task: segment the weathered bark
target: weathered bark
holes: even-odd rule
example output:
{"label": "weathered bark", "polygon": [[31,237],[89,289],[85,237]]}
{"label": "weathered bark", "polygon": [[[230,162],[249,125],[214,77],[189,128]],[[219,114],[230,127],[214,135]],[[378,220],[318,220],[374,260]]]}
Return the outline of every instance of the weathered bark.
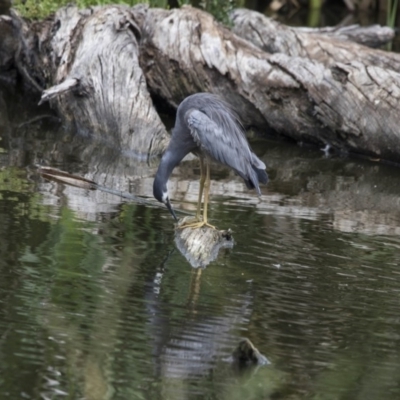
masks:
{"label": "weathered bark", "polygon": [[[338,62],[329,67],[321,63],[305,58],[288,56],[284,54],[268,54],[233,33],[219,24],[207,13],[188,7],[169,11],[156,9],[149,9],[142,25],[141,62],[150,88],[175,107],[186,95],[200,91],[210,91],[221,94],[238,108],[244,123],[264,129],[268,126],[278,133],[298,141],[314,142],[369,155],[400,161],[400,133],[398,129],[398,118],[397,105],[400,94],[400,73],[356,61],[345,64]],[[353,44],[359,48],[364,46]]]}
{"label": "weathered bark", "polygon": [[[365,35],[369,28],[357,29],[343,29],[330,31],[326,29],[318,31],[308,29],[287,27],[257,12],[244,9],[238,9],[231,13],[234,33],[252,43],[259,48],[269,53],[282,53],[292,57],[302,57],[322,63],[327,66],[332,66],[337,62],[345,63],[357,61],[362,63],[366,66],[376,66],[400,72],[400,54],[374,49],[355,43],[355,41],[367,43],[373,42],[371,38]],[[395,32],[390,28],[384,27],[380,29],[384,31],[382,35],[375,28],[370,27],[371,31],[377,32],[374,37],[378,40],[383,35],[387,41],[393,38]],[[352,32],[352,37],[348,34]]]}
{"label": "weathered bark", "polygon": [[11,17],[3,15],[0,15],[0,71],[9,69],[12,66],[15,53],[16,53],[18,44],[16,39],[14,35],[12,21]]}
{"label": "weathered bark", "polygon": [[91,135],[138,157],[145,157],[160,154],[168,143],[168,135],[154,107],[146,86],[146,82],[138,62],[138,40],[140,33],[129,7],[117,6],[101,7],[79,11],[76,6],[69,6],[59,10],[53,18],[34,25],[32,34],[38,43],[36,47],[31,46],[22,53],[25,60],[36,51],[37,62],[31,62],[34,79],[45,83],[49,88],[43,92],[42,101],[51,100],[53,105],[64,118],[84,134]]}
{"label": "weathered bark", "polygon": [[[56,17],[62,24],[54,38],[52,47],[60,59],[65,59],[65,65],[61,62],[54,82],[61,82],[67,78],[76,78],[79,82],[77,93],[83,97],[64,97],[60,106],[66,109],[78,121],[82,119],[89,120],[90,126],[97,130],[105,123],[101,129],[108,135],[113,132],[113,139],[118,139],[123,149],[138,155],[149,155],[160,154],[166,145],[167,139],[166,131],[154,107],[146,86],[146,82],[138,61],[138,47],[137,40],[140,34],[129,8],[120,6],[111,6],[93,10],[93,14],[79,19],[76,24],[70,22],[79,16],[76,8],[70,8],[67,15],[61,11]],[[65,44],[71,43],[70,51],[65,51]]]}
{"label": "weathered bark", "polygon": [[[281,52],[290,55],[299,55],[299,48],[305,47],[301,43],[307,40],[307,35],[311,36],[310,42],[321,39],[323,44],[329,44],[332,39],[344,42],[353,42],[370,47],[379,47],[393,39],[395,34],[394,29],[385,26],[375,25],[364,27],[357,25],[334,27],[311,28],[305,27],[292,27],[286,26],[258,12],[246,9],[236,9],[229,15],[233,24],[232,29],[235,34],[248,40],[260,48],[270,53]],[[289,54],[292,50],[294,54]],[[290,47],[294,46],[293,51]]]}
{"label": "weathered bark", "polygon": [[151,90],[176,108],[183,99],[190,94],[203,91],[218,93],[237,108],[246,124],[265,128],[268,124],[262,115],[250,101],[238,91],[239,86],[243,83],[237,65],[232,69],[234,58],[237,52],[241,52],[244,45],[244,50],[254,51],[253,47],[249,48],[249,44],[234,35],[226,28],[216,22],[211,15],[190,7],[186,7],[169,11],[160,9],[151,9],[141,6],[134,7],[135,15],[139,13],[144,14],[141,21],[142,33],[140,52],[140,60],[149,86]]}
{"label": "weathered bark", "polygon": [[42,68],[37,64],[40,62],[37,53],[31,50],[34,48],[34,35],[29,25],[12,10],[10,10],[10,15],[0,15],[0,71],[3,79],[6,74],[15,69],[23,78],[25,85],[33,89],[34,92],[41,93],[43,81],[42,78]]}
{"label": "weathered bark", "polygon": [[356,24],[354,25],[346,26],[313,28],[305,27],[297,27],[293,28],[295,31],[314,34],[322,34],[346,41],[349,40],[369,47],[376,48],[381,46],[387,43],[393,39],[395,35],[395,30],[387,26],[376,25],[366,26],[361,26]]}
{"label": "weathered bark", "polygon": [[[164,129],[152,105],[138,61],[138,38],[140,42],[140,62],[151,90],[175,108],[187,95],[201,91],[209,91],[221,94],[237,108],[244,123],[263,131],[280,134],[298,141],[307,141],[399,161],[400,148],[397,126],[396,106],[399,89],[399,55],[370,49],[355,43],[332,39],[324,35],[317,35],[286,29],[287,36],[279,33],[272,47],[281,52],[290,50],[291,54],[269,54],[255,47],[216,22],[209,14],[190,7],[172,10],[148,9],[142,6],[131,9],[118,5],[79,11],[73,6],[61,9],[54,18],[32,25],[33,35],[38,43],[26,34],[19,58],[29,66],[29,74],[39,86],[45,81],[55,85],[44,93],[43,100],[51,99],[61,114],[85,132],[95,134],[137,154],[156,154],[162,151],[167,141]],[[234,15],[241,15],[243,27],[247,11],[237,10]],[[286,40],[279,49],[276,44],[283,36]],[[257,13],[253,24],[261,17]]]}

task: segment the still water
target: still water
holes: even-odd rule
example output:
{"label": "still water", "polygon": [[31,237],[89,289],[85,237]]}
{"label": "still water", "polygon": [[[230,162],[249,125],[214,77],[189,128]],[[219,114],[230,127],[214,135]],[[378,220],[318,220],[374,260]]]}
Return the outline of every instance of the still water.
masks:
{"label": "still water", "polygon": [[[260,198],[249,192],[234,174],[223,168],[213,168],[211,221],[221,229],[232,228],[235,241],[233,249],[223,250],[217,259],[204,269],[194,269],[175,247],[173,220],[166,209],[127,201],[109,193],[81,189],[45,180],[35,170],[37,164],[52,166],[91,179],[107,187],[150,197],[157,160],[141,163],[101,144],[65,133],[51,117],[25,124],[18,122],[38,113],[10,93],[3,92],[0,158],[0,399],[230,399],[400,399],[400,169],[371,161],[325,155],[322,151],[276,142],[255,142],[253,147],[267,165],[271,180]],[[198,187],[198,164],[188,160],[175,171],[169,188],[176,209],[194,211]],[[248,337],[272,363],[240,373],[232,365],[230,355],[242,337]]]}

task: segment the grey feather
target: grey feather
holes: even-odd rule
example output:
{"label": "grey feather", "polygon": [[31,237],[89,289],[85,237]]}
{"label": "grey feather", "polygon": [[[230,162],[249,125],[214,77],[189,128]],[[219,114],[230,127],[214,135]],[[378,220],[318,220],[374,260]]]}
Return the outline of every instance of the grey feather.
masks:
{"label": "grey feather", "polygon": [[265,165],[251,150],[246,139],[243,128],[235,112],[230,105],[217,96],[209,93],[199,93],[187,97],[178,107],[176,120],[170,143],[160,162],[153,185],[153,194],[156,199],[166,204],[172,215],[176,218],[169,201],[167,186],[167,182],[173,170],[189,152],[193,152],[202,157],[207,157],[231,168],[242,177],[248,188],[255,188],[260,196],[259,183],[267,183],[268,179]]}
{"label": "grey feather", "polygon": [[245,181],[248,187],[254,187],[260,195],[258,181],[266,183],[267,177],[265,173],[265,164],[251,151],[242,128],[236,115],[229,105],[217,98],[211,95],[207,100],[199,106],[187,109],[184,115],[184,119],[189,129],[194,141],[201,151],[210,158],[235,170]]}

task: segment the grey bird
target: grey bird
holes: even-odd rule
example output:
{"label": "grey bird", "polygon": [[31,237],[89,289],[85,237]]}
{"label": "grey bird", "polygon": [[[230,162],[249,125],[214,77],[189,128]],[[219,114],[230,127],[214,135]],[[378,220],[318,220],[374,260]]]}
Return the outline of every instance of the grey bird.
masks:
{"label": "grey bird", "polygon": [[[214,160],[233,169],[245,182],[249,189],[255,189],[258,195],[261,195],[259,183],[267,184],[268,180],[265,164],[252,152],[246,139],[243,128],[236,113],[229,104],[216,95],[208,93],[198,93],[185,98],[178,107],[175,125],[169,145],[162,157],[153,185],[153,194],[158,201],[164,203],[176,221],[176,215],[171,205],[167,188],[167,182],[173,170],[187,154],[192,152],[199,157],[201,174],[200,185],[196,216],[196,222],[179,226],[182,228],[191,227],[196,228],[204,226],[214,227],[208,223],[207,212],[210,183],[210,172],[209,161]],[[203,216],[201,217],[201,203],[204,190],[204,201]]]}

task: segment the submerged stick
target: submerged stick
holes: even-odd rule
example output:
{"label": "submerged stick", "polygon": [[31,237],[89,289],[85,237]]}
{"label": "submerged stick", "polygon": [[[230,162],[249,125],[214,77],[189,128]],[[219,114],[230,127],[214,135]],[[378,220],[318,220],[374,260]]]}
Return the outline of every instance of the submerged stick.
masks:
{"label": "submerged stick", "polygon": [[[147,205],[154,207],[164,208],[162,204],[139,196],[136,196],[130,193],[108,188],[103,186],[98,185],[96,182],[92,181],[80,176],[68,173],[64,171],[55,168],[43,166],[38,166],[38,173],[48,180],[73,186],[87,190],[97,190],[112,194],[125,199],[130,200],[136,203]],[[178,213],[188,214],[188,212],[180,210],[177,210]]]}

